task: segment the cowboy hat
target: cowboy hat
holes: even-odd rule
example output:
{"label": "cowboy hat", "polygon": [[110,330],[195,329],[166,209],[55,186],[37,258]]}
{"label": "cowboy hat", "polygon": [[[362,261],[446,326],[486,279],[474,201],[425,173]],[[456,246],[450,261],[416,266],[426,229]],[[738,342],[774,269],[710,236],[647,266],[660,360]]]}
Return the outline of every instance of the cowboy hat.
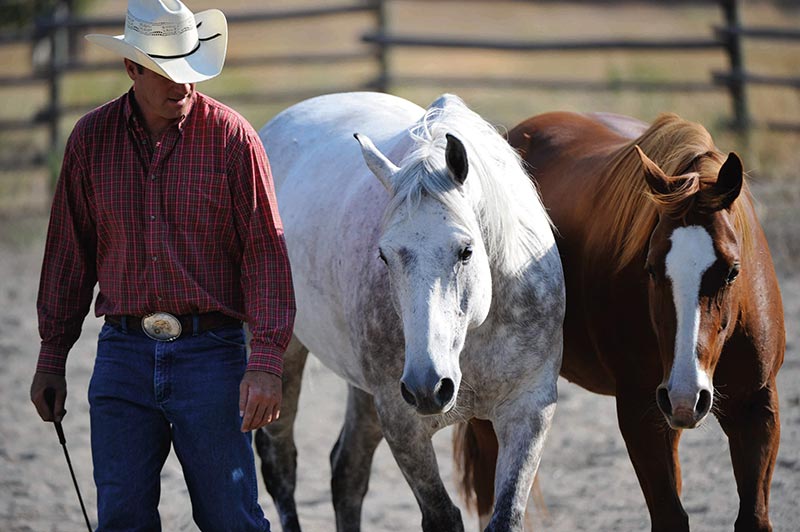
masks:
{"label": "cowboy hat", "polygon": [[113,36],[98,34],[86,35],[86,39],[130,60],[177,83],[194,83],[213,78],[221,72],[225,58],[228,34],[226,18],[220,10],[212,9],[193,14],[180,0],[129,0],[124,35]]}

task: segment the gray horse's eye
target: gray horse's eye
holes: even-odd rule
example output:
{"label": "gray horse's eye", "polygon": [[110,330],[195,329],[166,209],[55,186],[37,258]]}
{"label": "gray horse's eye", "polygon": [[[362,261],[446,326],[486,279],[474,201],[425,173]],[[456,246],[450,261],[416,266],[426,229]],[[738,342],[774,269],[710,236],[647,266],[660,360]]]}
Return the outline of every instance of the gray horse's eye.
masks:
{"label": "gray horse's eye", "polygon": [[387,262],[386,258],[381,249],[379,249],[379,259],[386,264],[387,264]]}
{"label": "gray horse's eye", "polygon": [[470,262],[469,261],[472,256],[473,252],[472,247],[471,245],[467,245],[460,251],[459,256],[459,260],[463,263],[465,263]]}

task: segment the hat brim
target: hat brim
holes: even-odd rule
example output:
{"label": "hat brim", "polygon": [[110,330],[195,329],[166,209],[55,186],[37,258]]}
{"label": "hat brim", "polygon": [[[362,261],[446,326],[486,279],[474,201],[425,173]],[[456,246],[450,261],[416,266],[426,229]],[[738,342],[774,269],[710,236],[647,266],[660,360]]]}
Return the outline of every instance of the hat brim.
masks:
{"label": "hat brim", "polygon": [[139,48],[130,44],[124,40],[124,35],[113,36],[100,34],[85,35],[87,40],[135,62],[177,83],[195,83],[207,80],[219,75],[223,67],[227,49],[228,32],[226,19],[223,13],[215,8],[194,14],[201,42],[196,51],[184,57],[167,59],[152,57]]}

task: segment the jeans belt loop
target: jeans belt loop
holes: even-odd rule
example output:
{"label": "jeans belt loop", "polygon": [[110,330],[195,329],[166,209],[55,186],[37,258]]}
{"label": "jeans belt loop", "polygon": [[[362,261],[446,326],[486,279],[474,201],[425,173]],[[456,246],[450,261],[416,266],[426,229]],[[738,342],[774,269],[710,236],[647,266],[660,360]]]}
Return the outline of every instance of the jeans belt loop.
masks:
{"label": "jeans belt loop", "polygon": [[123,315],[120,321],[120,325],[124,334],[128,334],[128,329],[127,316]]}
{"label": "jeans belt loop", "polygon": [[200,319],[199,314],[195,313],[192,314],[193,332],[193,336],[198,336],[200,333]]}

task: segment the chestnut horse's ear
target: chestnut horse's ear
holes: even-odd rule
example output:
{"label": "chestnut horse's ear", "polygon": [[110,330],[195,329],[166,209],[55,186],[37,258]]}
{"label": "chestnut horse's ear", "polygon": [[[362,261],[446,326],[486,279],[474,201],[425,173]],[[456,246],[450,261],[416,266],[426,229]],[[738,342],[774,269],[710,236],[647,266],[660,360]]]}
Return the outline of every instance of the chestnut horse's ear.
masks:
{"label": "chestnut horse's ear", "polygon": [[393,187],[394,176],[401,170],[382,154],[374,144],[367,136],[355,132],[354,137],[359,143],[361,147],[363,157],[368,167],[371,171],[391,194]]}
{"label": "chestnut horse's ear", "polygon": [[634,147],[641,161],[645,179],[652,193],[658,195],[668,194],[671,190],[669,177],[662,171],[660,167],[647,156],[637,144]]}
{"label": "chestnut horse's ear", "polygon": [[459,186],[464,184],[468,173],[468,165],[467,154],[462,142],[452,135],[446,133],[447,144],[445,152],[445,157],[448,170],[452,178]]}
{"label": "chestnut horse's ear", "polygon": [[725,162],[720,169],[716,182],[712,189],[712,193],[720,203],[720,209],[728,209],[739,195],[743,184],[743,164],[737,153],[731,152]]}

